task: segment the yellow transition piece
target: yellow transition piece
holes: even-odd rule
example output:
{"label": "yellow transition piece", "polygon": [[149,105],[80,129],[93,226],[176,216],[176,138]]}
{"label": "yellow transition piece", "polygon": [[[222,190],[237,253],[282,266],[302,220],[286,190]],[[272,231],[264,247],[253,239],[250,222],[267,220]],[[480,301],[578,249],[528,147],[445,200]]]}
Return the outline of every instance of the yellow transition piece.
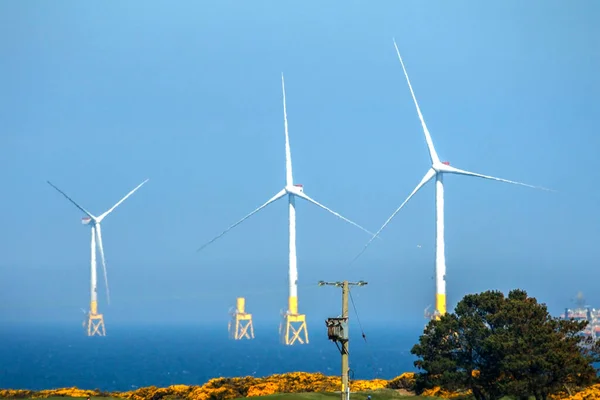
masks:
{"label": "yellow transition piece", "polygon": [[446,314],[446,295],[444,294],[437,294],[436,297],[436,314],[435,318],[438,319],[442,315]]}

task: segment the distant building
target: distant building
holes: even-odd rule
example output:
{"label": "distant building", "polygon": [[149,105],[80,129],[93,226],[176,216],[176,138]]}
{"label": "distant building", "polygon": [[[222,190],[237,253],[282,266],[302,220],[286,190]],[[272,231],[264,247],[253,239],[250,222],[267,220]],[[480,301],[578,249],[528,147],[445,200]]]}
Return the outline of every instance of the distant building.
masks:
{"label": "distant building", "polygon": [[571,309],[565,307],[565,312],[559,318],[566,319],[572,319],[576,321],[587,321],[589,322],[586,328],[580,333],[587,337],[592,337],[593,339],[600,338],[600,310],[592,308],[588,305],[586,305],[582,293],[580,292],[577,297],[577,308]]}

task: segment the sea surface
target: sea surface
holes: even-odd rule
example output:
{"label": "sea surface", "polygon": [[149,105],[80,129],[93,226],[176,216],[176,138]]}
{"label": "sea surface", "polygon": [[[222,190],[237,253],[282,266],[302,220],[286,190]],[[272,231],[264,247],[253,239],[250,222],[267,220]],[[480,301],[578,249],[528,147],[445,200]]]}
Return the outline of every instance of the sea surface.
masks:
{"label": "sea surface", "polygon": [[[81,328],[69,326],[22,326],[0,327],[0,388],[29,389],[35,390],[76,386],[80,388],[110,391],[123,391],[151,385],[162,387],[174,384],[201,385],[213,377],[261,376],[294,371],[321,372],[330,375],[339,375],[340,355],[335,343],[328,341],[324,324],[321,330],[313,323],[308,345],[286,346],[279,344],[277,326],[255,326],[256,339],[249,341],[228,340],[226,326],[111,326],[106,337],[85,337]],[[390,379],[403,372],[415,370],[410,349],[418,341],[419,329],[381,326],[368,329],[364,340],[360,330],[351,332],[350,353],[351,378],[360,379],[385,378]]]}

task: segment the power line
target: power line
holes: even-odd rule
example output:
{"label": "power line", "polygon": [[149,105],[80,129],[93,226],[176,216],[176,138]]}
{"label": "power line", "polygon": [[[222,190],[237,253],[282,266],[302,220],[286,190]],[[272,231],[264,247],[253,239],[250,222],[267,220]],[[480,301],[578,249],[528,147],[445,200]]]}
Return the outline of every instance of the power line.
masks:
{"label": "power line", "polygon": [[352,291],[350,289],[349,292],[350,298],[361,332],[361,334],[365,342],[369,355],[371,359],[371,366],[372,366],[375,378],[379,375],[378,371],[375,367],[376,361],[375,363],[375,358],[371,347],[370,346],[368,341],[367,340],[366,335],[362,326],[356,306],[352,295]]}

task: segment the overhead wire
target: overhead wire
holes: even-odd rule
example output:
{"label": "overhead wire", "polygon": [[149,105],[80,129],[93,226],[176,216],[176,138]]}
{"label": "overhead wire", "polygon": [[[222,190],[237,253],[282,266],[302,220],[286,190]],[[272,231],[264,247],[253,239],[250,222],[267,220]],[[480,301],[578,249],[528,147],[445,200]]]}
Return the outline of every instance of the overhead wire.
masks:
{"label": "overhead wire", "polygon": [[375,379],[380,375],[376,367],[376,362],[372,348],[370,346],[361,322],[359,316],[352,294],[352,289],[348,289],[349,293],[354,312],[356,316],[359,327],[361,331],[361,334],[367,348],[367,351],[371,359],[371,364],[374,374]]}

